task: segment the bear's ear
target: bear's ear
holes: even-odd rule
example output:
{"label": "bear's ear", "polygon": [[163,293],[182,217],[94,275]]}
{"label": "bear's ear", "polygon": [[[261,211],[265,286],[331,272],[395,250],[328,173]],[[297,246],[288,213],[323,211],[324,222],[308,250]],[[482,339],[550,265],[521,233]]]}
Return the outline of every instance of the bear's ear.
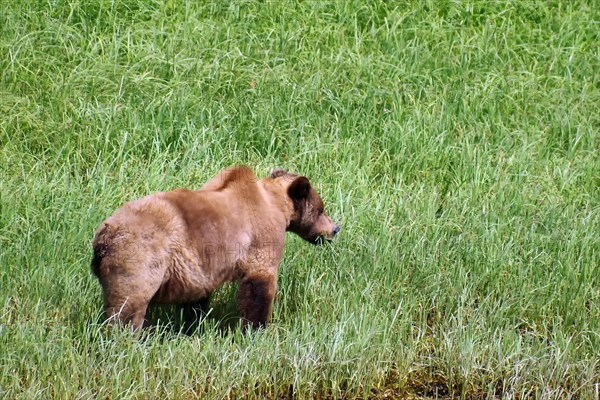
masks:
{"label": "bear's ear", "polygon": [[294,200],[302,200],[308,198],[311,189],[311,185],[308,179],[304,176],[300,176],[293,181],[290,185],[288,189],[288,193],[290,197]]}
{"label": "bear's ear", "polygon": [[287,171],[286,171],[282,169],[276,169],[271,172],[270,177],[274,179],[285,175],[288,174]]}

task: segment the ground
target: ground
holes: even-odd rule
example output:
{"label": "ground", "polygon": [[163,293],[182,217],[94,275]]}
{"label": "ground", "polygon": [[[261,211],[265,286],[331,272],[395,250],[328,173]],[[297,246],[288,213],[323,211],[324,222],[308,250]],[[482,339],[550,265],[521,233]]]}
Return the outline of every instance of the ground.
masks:
{"label": "ground", "polygon": [[[598,57],[600,10],[592,1],[447,1],[199,2],[139,0],[25,1],[3,3],[0,17],[0,394],[8,398],[399,398],[595,398],[600,381],[600,235],[600,61]],[[316,182],[331,217],[343,227],[337,241],[319,249],[288,235],[271,327],[245,336],[237,328],[233,287],[225,287],[213,298],[213,310],[201,331],[191,337],[174,333],[169,311],[155,310],[156,335],[141,339],[126,331],[106,331],[100,319],[102,305],[100,287],[90,271],[91,243],[97,225],[127,200],[178,187],[197,188],[223,168],[236,163],[250,164],[262,177],[277,167],[303,173]]]}

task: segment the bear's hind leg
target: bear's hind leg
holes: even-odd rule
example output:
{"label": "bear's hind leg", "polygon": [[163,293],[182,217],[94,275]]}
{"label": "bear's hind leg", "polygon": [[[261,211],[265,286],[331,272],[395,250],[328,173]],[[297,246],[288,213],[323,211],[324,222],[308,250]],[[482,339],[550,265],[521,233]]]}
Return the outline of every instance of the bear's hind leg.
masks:
{"label": "bear's hind leg", "polygon": [[107,305],[104,312],[108,322],[112,324],[119,322],[125,325],[131,325],[136,331],[148,325],[147,320],[145,319],[148,303],[130,301],[130,298],[126,298],[120,305]]}
{"label": "bear's hind leg", "polygon": [[101,284],[103,288],[104,298],[104,306],[105,316],[110,323],[121,323],[126,325],[130,325],[137,330],[147,326],[146,315],[149,303],[161,286],[163,274],[156,270],[151,271],[154,273],[148,273],[149,270],[141,270],[147,273],[136,274],[126,273],[121,273],[117,270],[112,274],[101,279]]}

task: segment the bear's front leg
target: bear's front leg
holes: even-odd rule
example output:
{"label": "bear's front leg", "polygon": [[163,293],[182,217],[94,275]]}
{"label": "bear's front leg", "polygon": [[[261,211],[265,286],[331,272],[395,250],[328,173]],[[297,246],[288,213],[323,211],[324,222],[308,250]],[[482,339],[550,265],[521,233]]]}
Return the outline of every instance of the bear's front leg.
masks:
{"label": "bear's front leg", "polygon": [[244,330],[251,328],[255,329],[266,326],[269,320],[276,291],[276,273],[264,271],[250,273],[244,277],[241,282],[238,294],[238,304]]}

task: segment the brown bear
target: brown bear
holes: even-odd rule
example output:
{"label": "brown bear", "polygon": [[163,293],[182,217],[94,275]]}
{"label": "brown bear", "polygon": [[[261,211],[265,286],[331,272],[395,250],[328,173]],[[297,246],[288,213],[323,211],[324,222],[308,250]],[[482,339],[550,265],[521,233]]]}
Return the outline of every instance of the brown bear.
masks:
{"label": "brown bear", "polygon": [[283,253],[286,230],[293,232],[311,243],[321,243],[332,239],[341,229],[325,214],[323,202],[306,177],[276,169],[268,178],[257,180],[251,169],[244,166],[228,168],[196,191],[182,189],[158,193],[127,203],[100,225],[93,243],[92,271],[98,277],[103,291],[105,316],[112,322],[119,321],[138,329],[147,324],[145,317],[149,304],[177,304],[183,306],[184,328],[188,333],[196,326],[198,314],[205,312],[212,292],[228,281],[239,280],[238,305],[243,327],[264,327],[268,323],[276,290],[277,270]]}

